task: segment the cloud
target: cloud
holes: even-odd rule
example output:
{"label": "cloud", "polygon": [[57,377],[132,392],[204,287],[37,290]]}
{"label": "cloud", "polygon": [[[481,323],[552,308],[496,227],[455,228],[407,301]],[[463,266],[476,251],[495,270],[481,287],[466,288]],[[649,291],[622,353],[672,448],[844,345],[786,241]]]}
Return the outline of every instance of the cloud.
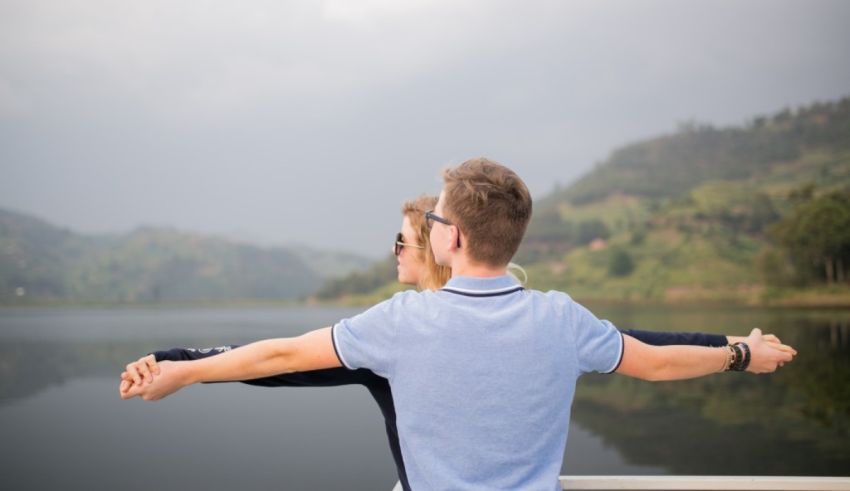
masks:
{"label": "cloud", "polygon": [[19,91],[14,90],[10,83],[6,80],[0,78],[0,117],[7,117],[12,119],[27,112],[30,104],[23,94]]}
{"label": "cloud", "polygon": [[[315,0],[231,2],[223,1],[6,0],[0,4],[0,203],[88,230],[127,229],[139,223],[163,223],[196,230],[240,230],[284,242],[294,230],[301,242],[346,243],[358,251],[384,251],[383,241],[397,226],[396,202],[438,187],[437,169],[471,156],[487,155],[517,168],[537,195],[576,177],[619,145],[673,129],[678,121],[693,119],[727,125],[787,106],[846,95],[850,82],[849,3],[815,1],[685,2],[663,1],[395,1]],[[339,219],[356,202],[361,220]]]}
{"label": "cloud", "polygon": [[374,26],[382,22],[398,20],[407,17],[407,18],[420,15],[425,11],[432,9],[438,5],[448,3],[431,0],[410,0],[402,2],[391,0],[364,0],[355,2],[343,0],[327,0],[321,2],[323,17],[329,20],[352,24]]}

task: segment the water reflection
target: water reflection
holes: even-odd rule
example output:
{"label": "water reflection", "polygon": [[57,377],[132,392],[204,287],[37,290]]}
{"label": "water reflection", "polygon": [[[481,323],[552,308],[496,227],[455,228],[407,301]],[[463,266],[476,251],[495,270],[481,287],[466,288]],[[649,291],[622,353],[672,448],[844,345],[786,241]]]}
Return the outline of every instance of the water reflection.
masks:
{"label": "water reflection", "polygon": [[235,343],[242,344],[265,338],[296,335],[310,329],[327,325],[359,311],[347,308],[229,309],[120,309],[98,310],[76,309],[0,309],[0,404],[19,398],[31,396],[48,387],[59,385],[74,379],[94,376],[117,377],[127,363],[157,349],[176,347],[201,347]]}
{"label": "water reflection", "polygon": [[218,384],[185,389],[180,395],[154,404],[140,401],[120,401],[117,392],[117,377],[126,362],[159,347],[213,345],[295,334],[353,313],[331,309],[208,309],[204,311],[168,310],[117,310],[107,311],[63,310],[0,312],[0,467],[7,489],[240,489],[244,490],[344,488],[355,482],[361,489],[390,489],[396,478],[379,411],[365,389],[358,387],[298,390],[267,390],[236,384]]}
{"label": "water reflection", "polygon": [[[286,473],[314,486],[321,481],[309,477],[329,461],[347,471],[323,483],[336,487],[357,475],[356,483],[371,482],[379,489],[392,487],[393,470],[376,407],[364,391],[352,389],[268,390],[235,386],[194,388],[163,404],[121,403],[117,397],[117,376],[125,363],[157,348],[177,346],[209,346],[298,333],[355,313],[349,309],[177,309],[153,311],[0,311],[0,412],[5,422],[1,447],[4,473],[25,477],[29,459],[38,459],[46,446],[58,448],[48,459],[62,460],[62,447],[53,436],[69,432],[103,446],[97,458],[108,462],[129,449],[127,439],[156,447],[163,438],[193,439],[203,442],[202,461],[188,466],[193,473],[212,472],[222,483],[247,469],[270,478],[251,481],[259,488]],[[639,309],[595,307],[595,311],[620,326],[743,334],[756,325],[799,348],[798,360],[773,375],[724,374],[685,382],[645,383],[618,376],[586,376],[579,383],[572,420],[583,428],[573,429],[564,467],[570,473],[624,474],[629,473],[812,475],[850,475],[850,313],[837,311],[767,311],[744,309]],[[142,459],[142,463],[181,482],[181,456],[198,446],[183,442],[168,453],[174,462],[159,456]],[[227,430],[220,434],[241,450],[231,453],[215,435],[223,421],[232,426],[237,418],[239,431]],[[311,467],[297,455],[302,448],[313,448],[318,464]],[[286,454],[292,462],[274,465],[263,453]],[[139,428],[120,428],[124,418],[140,421]],[[57,463],[55,469],[68,467],[66,478],[73,478],[75,467]],[[339,455],[320,457],[329,444]],[[121,473],[102,478],[120,484]],[[138,487],[163,484],[157,481],[140,481]],[[222,453],[238,462],[228,468]],[[31,480],[32,489],[50,482]],[[9,442],[28,441],[13,448]],[[210,420],[197,418],[199,411]]]}
{"label": "water reflection", "polygon": [[[773,332],[797,348],[800,354],[794,363],[769,376],[728,373],[684,382],[650,383],[612,376],[586,376],[579,384],[573,414],[574,420],[597,433],[617,448],[629,462],[649,465],[663,462],[675,474],[850,475],[850,323],[846,312],[747,311],[715,312],[680,310],[671,312],[662,320],[658,312],[637,310],[622,317],[644,326],[648,320],[665,321],[664,329],[680,329],[683,325],[710,332],[729,332],[717,326],[740,325],[739,333],[758,325],[766,332]],[[608,314],[615,318],[616,310]]]}

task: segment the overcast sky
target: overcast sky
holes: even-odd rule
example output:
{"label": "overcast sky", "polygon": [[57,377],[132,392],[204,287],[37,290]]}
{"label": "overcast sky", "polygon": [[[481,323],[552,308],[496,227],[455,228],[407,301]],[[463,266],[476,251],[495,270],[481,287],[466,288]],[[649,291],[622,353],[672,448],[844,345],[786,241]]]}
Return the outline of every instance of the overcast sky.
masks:
{"label": "overcast sky", "polygon": [[489,156],[517,170],[537,197],[574,180],[623,144],[674,131],[679,123],[692,120],[719,125],[740,125],[756,115],[850,95],[850,2],[796,1],[424,1],[380,0],[230,1],[0,0],[0,207],[25,212],[82,233],[126,232],[140,225],[164,225],[266,245],[299,243],[375,256],[386,253],[399,226],[401,201],[424,192],[439,192],[439,170],[473,156]]}

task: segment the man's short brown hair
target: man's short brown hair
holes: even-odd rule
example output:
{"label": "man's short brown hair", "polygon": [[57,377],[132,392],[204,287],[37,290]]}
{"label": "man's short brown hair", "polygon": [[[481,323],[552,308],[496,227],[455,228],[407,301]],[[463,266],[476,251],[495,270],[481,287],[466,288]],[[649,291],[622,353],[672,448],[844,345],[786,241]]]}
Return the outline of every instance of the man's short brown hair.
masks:
{"label": "man's short brown hair", "polygon": [[516,173],[504,166],[485,158],[476,158],[467,161],[456,167],[444,171],[444,213],[448,219],[458,226],[466,238],[467,253],[472,260],[492,266],[503,266],[509,262],[520,245],[532,213],[532,200],[525,184]]}

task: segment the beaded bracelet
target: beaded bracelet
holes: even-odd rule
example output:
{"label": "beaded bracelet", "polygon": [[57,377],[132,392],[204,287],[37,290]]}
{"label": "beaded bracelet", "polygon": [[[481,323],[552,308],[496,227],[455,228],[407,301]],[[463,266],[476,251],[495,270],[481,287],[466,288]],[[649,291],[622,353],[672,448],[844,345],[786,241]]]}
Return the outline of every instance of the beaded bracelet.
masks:
{"label": "beaded bracelet", "polygon": [[732,359],[732,363],[729,367],[729,370],[733,372],[740,372],[741,363],[744,361],[744,354],[740,347],[734,345],[730,345],[732,352],[736,354],[733,360]]}
{"label": "beaded bracelet", "polygon": [[734,359],[734,349],[729,345],[724,347],[726,350],[726,358],[723,366],[720,371],[722,372],[729,371],[732,363]]}
{"label": "beaded bracelet", "polygon": [[743,353],[743,359],[740,364],[740,367],[739,371],[745,371],[748,367],[750,363],[751,359],[751,352],[749,346],[743,342],[739,342],[734,345],[739,346]]}

